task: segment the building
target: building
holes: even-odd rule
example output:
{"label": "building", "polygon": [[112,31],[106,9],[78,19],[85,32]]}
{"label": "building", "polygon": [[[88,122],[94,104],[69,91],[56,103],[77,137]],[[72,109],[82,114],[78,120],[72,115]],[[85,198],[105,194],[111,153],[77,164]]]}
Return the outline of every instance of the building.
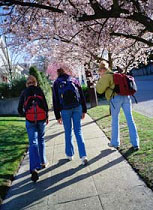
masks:
{"label": "building", "polygon": [[24,65],[21,65],[17,63],[12,63],[10,56],[8,47],[6,46],[5,37],[1,36],[0,39],[0,83],[5,82],[5,83],[9,83],[11,79],[18,78],[24,75],[25,77],[28,73],[28,71],[26,71],[26,69]]}
{"label": "building", "polygon": [[8,56],[6,48],[6,45],[3,37],[1,35],[0,40],[0,82],[8,82],[8,78],[7,74],[8,68]]}

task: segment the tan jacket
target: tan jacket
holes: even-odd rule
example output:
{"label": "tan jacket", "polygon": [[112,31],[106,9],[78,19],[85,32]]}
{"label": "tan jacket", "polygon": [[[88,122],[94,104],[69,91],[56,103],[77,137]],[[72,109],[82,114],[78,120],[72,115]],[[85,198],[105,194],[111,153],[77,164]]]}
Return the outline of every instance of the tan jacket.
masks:
{"label": "tan jacket", "polygon": [[116,93],[113,93],[113,88],[114,90],[115,85],[113,81],[113,76],[112,72],[108,70],[108,72],[107,70],[104,74],[99,80],[96,85],[96,89],[97,93],[101,94],[105,92],[105,96],[107,100],[110,100],[112,96],[116,95]]}

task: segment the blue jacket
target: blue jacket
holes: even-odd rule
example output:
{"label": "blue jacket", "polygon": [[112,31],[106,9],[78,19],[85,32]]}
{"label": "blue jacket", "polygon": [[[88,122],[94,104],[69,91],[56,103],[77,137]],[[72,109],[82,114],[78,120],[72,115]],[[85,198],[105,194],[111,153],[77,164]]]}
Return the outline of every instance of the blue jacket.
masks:
{"label": "blue jacket", "polygon": [[[57,120],[61,118],[61,114],[60,113],[62,109],[62,107],[59,100],[58,89],[59,82],[58,78],[62,79],[60,78],[63,78],[63,80],[65,80],[69,78],[70,76],[66,74],[62,74],[64,75],[59,76],[56,80],[53,85],[53,103],[54,113]],[[85,113],[87,112],[87,110],[85,98],[81,87],[78,81],[78,80],[73,77],[73,81],[78,89],[79,90],[80,98],[80,103],[82,106],[82,112]]]}

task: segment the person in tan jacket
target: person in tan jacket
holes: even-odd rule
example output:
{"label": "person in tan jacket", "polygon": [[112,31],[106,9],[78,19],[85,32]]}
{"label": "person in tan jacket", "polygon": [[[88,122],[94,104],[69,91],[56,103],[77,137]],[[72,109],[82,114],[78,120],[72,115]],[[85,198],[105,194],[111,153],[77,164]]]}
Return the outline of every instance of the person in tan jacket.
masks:
{"label": "person in tan jacket", "polygon": [[117,148],[118,149],[120,145],[120,135],[119,122],[119,118],[120,108],[122,108],[126,118],[129,131],[130,139],[130,141],[134,150],[139,150],[139,138],[137,130],[132,114],[132,105],[130,96],[126,96],[118,95],[118,94],[114,92],[115,85],[113,79],[113,73],[109,68],[109,66],[107,62],[103,61],[102,63],[101,61],[99,68],[99,72],[100,78],[96,85],[96,92],[100,94],[105,93],[105,96],[108,101],[110,101],[110,107],[112,119],[111,126],[112,124],[111,141],[108,145],[111,147]]}

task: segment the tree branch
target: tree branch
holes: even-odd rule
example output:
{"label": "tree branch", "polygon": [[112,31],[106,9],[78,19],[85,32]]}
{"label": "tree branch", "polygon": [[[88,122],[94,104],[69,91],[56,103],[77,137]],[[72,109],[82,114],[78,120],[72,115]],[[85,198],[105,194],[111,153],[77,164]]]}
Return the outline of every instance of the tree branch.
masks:
{"label": "tree branch", "polygon": [[[98,7],[98,10],[94,9],[95,13],[94,15],[88,15],[84,13],[81,17],[78,18],[78,21],[81,22],[90,21],[99,19],[112,18],[119,18],[132,20],[136,22],[136,21],[143,25],[149,32],[153,32],[153,20],[147,16],[142,12],[138,11],[139,12],[135,12],[132,14],[130,14],[129,10],[125,9],[122,9],[117,3],[117,1],[113,1],[116,2],[112,5],[111,10],[107,10],[101,6],[102,7]],[[122,15],[126,15],[124,16],[122,18]],[[92,4],[91,7],[93,8]],[[138,8],[138,5],[137,6]],[[139,9],[140,11],[140,8]]]}
{"label": "tree branch", "polygon": [[137,0],[131,0],[131,1],[139,13],[140,11],[141,13],[141,9],[140,4]]}
{"label": "tree branch", "polygon": [[101,7],[101,5],[95,0],[90,0],[90,4],[96,15],[97,12],[101,12],[101,10],[105,10],[105,9]]}
{"label": "tree branch", "polygon": [[75,5],[71,0],[68,0],[69,4],[75,9],[78,10]]}
{"label": "tree branch", "polygon": [[141,13],[138,13],[134,12],[133,15],[131,15],[125,19],[130,19],[134,21],[136,21],[140,23],[144,26],[145,26],[146,30],[150,31],[148,32],[153,32],[153,20],[150,18],[146,16]]}
{"label": "tree branch", "polygon": [[144,43],[151,47],[153,46],[153,42],[147,40],[140,37],[134,35],[130,35],[121,33],[117,33],[113,32],[109,35],[116,36],[122,36],[128,39],[133,39],[140,42]]}
{"label": "tree branch", "polygon": [[48,10],[54,12],[60,13],[64,13],[64,11],[60,9],[45,5],[36,3],[26,2],[14,0],[8,0],[4,1],[0,1],[0,6],[8,6],[17,5],[29,7],[34,7],[36,8]]}
{"label": "tree branch", "polygon": [[99,32],[98,41],[100,38],[100,36],[103,29],[108,20],[108,18],[103,22],[104,23],[100,25],[102,26]]}

